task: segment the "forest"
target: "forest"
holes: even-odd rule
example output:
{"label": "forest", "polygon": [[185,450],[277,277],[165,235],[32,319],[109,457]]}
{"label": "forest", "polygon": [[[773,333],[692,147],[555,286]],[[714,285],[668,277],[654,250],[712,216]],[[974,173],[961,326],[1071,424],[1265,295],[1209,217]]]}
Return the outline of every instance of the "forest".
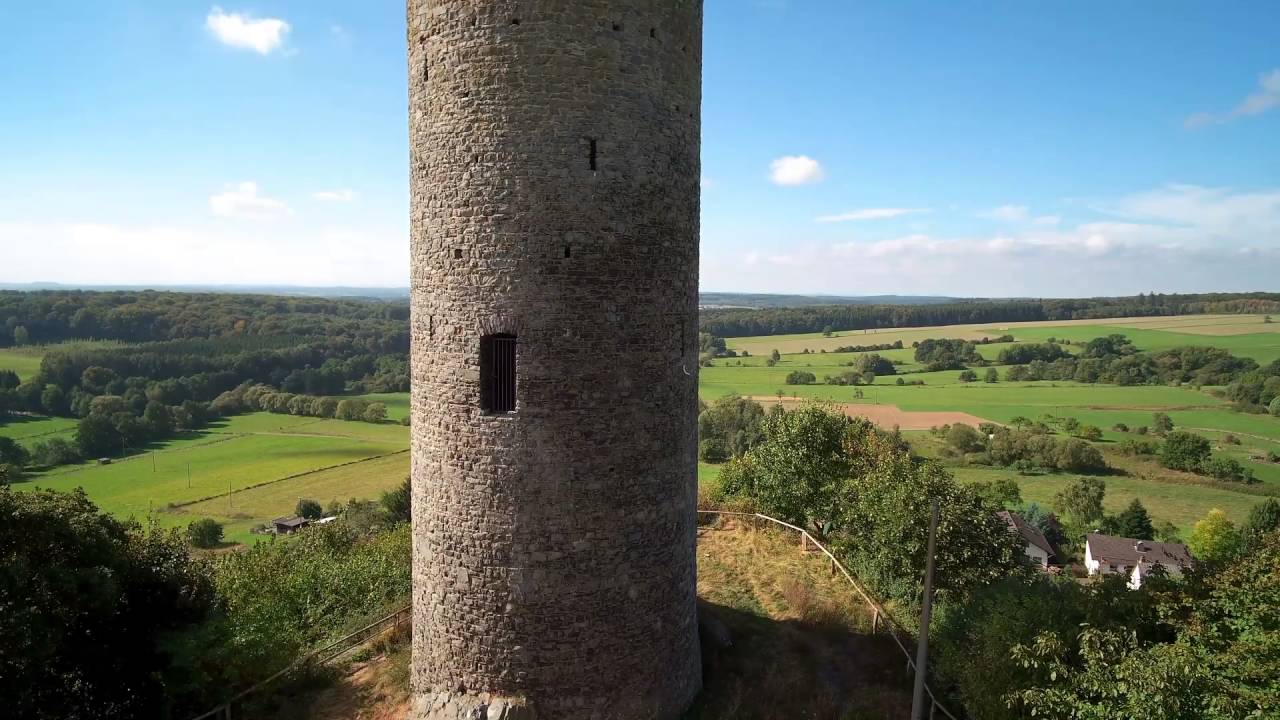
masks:
{"label": "forest", "polygon": [[1257,293],[1169,294],[1142,294],[1132,297],[1068,299],[976,300],[914,305],[843,305],[750,309],[724,309],[704,308],[700,314],[700,329],[718,337],[741,337],[821,332],[999,322],[1046,321],[1218,313],[1280,313],[1280,293]]}

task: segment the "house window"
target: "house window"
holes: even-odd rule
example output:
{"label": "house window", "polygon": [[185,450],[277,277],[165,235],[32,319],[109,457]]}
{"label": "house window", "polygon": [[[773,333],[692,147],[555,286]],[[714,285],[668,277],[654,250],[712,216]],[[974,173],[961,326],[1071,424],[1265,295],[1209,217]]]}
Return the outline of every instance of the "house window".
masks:
{"label": "house window", "polygon": [[482,411],[489,413],[508,413],[516,411],[516,336],[509,334],[495,334],[482,337],[480,351],[481,393],[480,399]]}

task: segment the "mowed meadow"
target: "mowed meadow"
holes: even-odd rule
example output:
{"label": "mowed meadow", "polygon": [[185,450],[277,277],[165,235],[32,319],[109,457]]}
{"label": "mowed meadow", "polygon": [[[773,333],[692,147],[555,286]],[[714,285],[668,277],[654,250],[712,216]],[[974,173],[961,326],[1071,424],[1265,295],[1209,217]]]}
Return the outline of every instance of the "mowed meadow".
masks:
{"label": "mowed meadow", "polygon": [[[409,472],[409,429],[398,422],[408,413],[408,393],[356,396],[388,405],[387,423],[353,422],[257,412],[220,419],[204,430],[185,433],[111,459],[110,465],[93,461],[29,473],[13,487],[20,492],[42,488],[66,491],[81,488],[103,509],[119,517],[155,523],[162,527],[181,527],[198,518],[211,517],[226,525],[226,541],[248,543],[259,537],[249,530],[280,516],[292,514],[299,498],[317,499],[324,506],[353,499],[373,499],[402,482]],[[74,438],[76,419],[19,415],[0,420],[0,436],[11,437],[29,449],[36,443],[54,437]],[[42,351],[38,348],[0,350],[0,369],[15,370],[24,380],[38,372]]]}
{"label": "mowed meadow", "polygon": [[[1264,460],[1269,451],[1280,451],[1280,418],[1236,412],[1208,388],[1143,385],[1125,386],[1057,381],[1005,382],[1006,367],[995,365],[1000,381],[983,382],[986,368],[976,368],[978,382],[960,382],[960,371],[924,372],[914,360],[912,343],[931,338],[955,338],[978,341],[1012,335],[1015,342],[978,345],[979,355],[994,364],[1001,350],[1016,343],[1054,340],[1080,343],[1111,334],[1125,334],[1141,351],[1156,351],[1191,345],[1217,347],[1264,364],[1280,358],[1280,323],[1268,323],[1261,315],[1197,315],[1171,317],[965,325],[794,335],[726,338],[727,348],[750,356],[715,359],[712,367],[701,368],[700,389],[704,402],[730,394],[753,397],[766,406],[781,401],[788,407],[808,398],[835,403],[849,414],[865,416],[887,428],[897,424],[921,455],[937,457],[939,446],[926,429],[948,413],[1005,424],[1016,418],[1072,417],[1103,430],[1099,447],[1118,472],[1104,478],[1107,484],[1106,508],[1115,512],[1139,497],[1158,521],[1168,521],[1185,530],[1211,508],[1223,509],[1235,522],[1242,522],[1254,504],[1269,495],[1280,496],[1280,465]],[[1150,462],[1138,462],[1118,454],[1116,444],[1135,435],[1113,428],[1151,425],[1154,412],[1168,413],[1178,428],[1198,432],[1214,442],[1214,451],[1237,460],[1255,472],[1261,484],[1240,486],[1167,471]],[[1021,486],[1024,500],[1052,505],[1053,496],[1075,478],[1063,473],[1021,474],[1011,469],[948,464],[961,480],[979,481],[1013,477]],[[846,372],[859,353],[834,353],[838,347],[888,344],[901,340],[905,348],[877,352],[894,363],[899,374],[876,377],[871,385],[845,386],[824,384],[824,378]],[[787,385],[787,376],[796,370],[814,374],[816,385]],[[700,474],[704,481],[713,481],[719,468],[704,465]],[[774,349],[781,354],[775,365],[766,363]],[[899,377],[924,385],[896,385]],[[953,421],[973,422],[953,414]]]}
{"label": "mowed meadow", "polygon": [[[1016,343],[1053,339],[1081,342],[1113,333],[1125,334],[1143,351],[1191,345],[1210,345],[1265,363],[1280,357],[1280,325],[1251,315],[1195,316],[920,328],[726,339],[729,348],[750,356],[718,359],[700,371],[700,396],[708,402],[728,394],[750,396],[767,405],[782,400],[789,406],[810,398],[837,403],[851,414],[867,415],[886,427],[900,426],[921,455],[937,455],[937,444],[924,428],[964,413],[963,423],[980,420],[1007,423],[1016,418],[1072,417],[1103,429],[1099,446],[1120,472],[1107,477],[1107,509],[1115,512],[1137,496],[1159,521],[1167,520],[1184,529],[1212,508],[1220,508],[1239,523],[1261,497],[1280,494],[1280,465],[1261,461],[1269,450],[1280,450],[1280,419],[1240,413],[1205,389],[1164,386],[1122,386],[1055,381],[986,383],[982,381],[961,383],[958,371],[926,372],[914,361],[911,343],[930,338],[978,339],[1012,335]],[[84,489],[95,502],[116,515],[178,528],[201,516],[225,522],[229,541],[252,542],[251,528],[292,512],[299,498],[315,499],[326,506],[351,499],[372,499],[401,482],[409,470],[409,431],[400,422],[409,412],[409,393],[381,393],[356,396],[388,407],[386,423],[347,422],[258,412],[226,418],[203,430],[186,433],[105,465],[88,463],[29,474],[16,488]],[[1118,456],[1113,447],[1131,434],[1113,430],[1120,423],[1133,428],[1149,424],[1154,411],[1167,412],[1179,428],[1195,430],[1214,441],[1214,450],[1246,464],[1262,482],[1246,488],[1181,476]],[[857,354],[831,352],[841,346],[890,343],[901,339],[906,347],[878,353],[896,363],[899,375],[879,376],[871,386],[824,385],[822,378],[846,372]],[[1017,479],[1026,500],[1047,504],[1074,476],[1057,473],[1022,474],[1001,468],[950,466],[961,480]],[[28,447],[54,436],[74,437],[76,419],[18,415],[0,422],[0,433]],[[25,379],[39,371],[40,348],[0,349],[0,369],[12,369]],[[786,376],[796,369],[814,373],[817,385],[787,385]],[[978,345],[979,354],[992,363],[1010,343]],[[720,467],[702,464],[700,482],[714,483]],[[782,354],[773,368],[765,363],[774,348]],[[897,377],[925,384],[897,386]]]}

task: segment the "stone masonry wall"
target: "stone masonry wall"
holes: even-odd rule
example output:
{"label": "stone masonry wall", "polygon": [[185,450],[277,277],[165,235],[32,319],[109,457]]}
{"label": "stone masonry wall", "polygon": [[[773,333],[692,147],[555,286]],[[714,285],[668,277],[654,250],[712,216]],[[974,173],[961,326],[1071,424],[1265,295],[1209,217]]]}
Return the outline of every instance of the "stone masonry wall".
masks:
{"label": "stone masonry wall", "polygon": [[[701,684],[695,609],[697,308],[702,0],[408,0],[412,217],[414,586],[413,717],[668,718],[679,716]],[[517,335],[517,410],[512,414],[485,415],[479,404],[479,339],[494,332]]]}

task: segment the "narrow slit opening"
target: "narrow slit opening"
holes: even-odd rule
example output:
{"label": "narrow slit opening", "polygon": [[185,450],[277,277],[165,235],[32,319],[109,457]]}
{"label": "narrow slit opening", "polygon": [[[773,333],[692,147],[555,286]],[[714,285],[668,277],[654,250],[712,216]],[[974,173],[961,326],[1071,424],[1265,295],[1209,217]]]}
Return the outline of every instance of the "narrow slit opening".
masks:
{"label": "narrow slit opening", "polygon": [[571,245],[565,245],[564,248],[564,255],[563,255],[566,259],[571,257]]}
{"label": "narrow slit opening", "polygon": [[598,169],[597,154],[597,140],[594,138],[589,138],[589,165],[591,170],[594,171]]}

